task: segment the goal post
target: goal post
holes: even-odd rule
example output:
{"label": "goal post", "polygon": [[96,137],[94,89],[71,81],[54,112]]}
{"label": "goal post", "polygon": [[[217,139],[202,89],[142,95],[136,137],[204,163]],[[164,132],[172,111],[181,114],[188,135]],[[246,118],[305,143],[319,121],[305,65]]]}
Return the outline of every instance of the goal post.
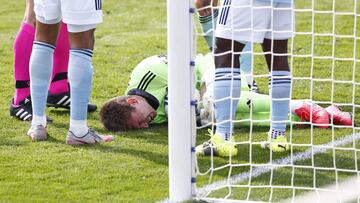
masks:
{"label": "goal post", "polygon": [[168,127],[169,141],[169,197],[171,202],[178,202],[187,200],[191,200],[193,192],[192,186],[194,170],[193,159],[194,156],[192,151],[193,143],[193,133],[194,129],[192,121],[194,116],[194,108],[191,103],[192,99],[193,83],[192,84],[193,54],[192,42],[193,34],[192,30],[193,26],[193,10],[190,9],[192,0],[168,0],[167,2],[168,50],[168,82],[168,101],[169,106],[168,117],[169,129]]}

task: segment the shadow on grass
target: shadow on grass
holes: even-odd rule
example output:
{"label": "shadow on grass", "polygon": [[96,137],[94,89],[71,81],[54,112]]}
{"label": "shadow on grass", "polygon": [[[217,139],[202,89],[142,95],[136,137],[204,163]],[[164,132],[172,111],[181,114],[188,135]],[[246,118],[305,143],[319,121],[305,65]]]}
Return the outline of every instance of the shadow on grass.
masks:
{"label": "shadow on grass", "polygon": [[[86,150],[93,150],[100,151],[104,153],[124,154],[127,155],[137,157],[141,159],[146,159],[157,164],[164,165],[168,165],[168,158],[167,154],[163,154],[147,150],[142,150],[139,148],[136,149],[128,148],[120,143],[115,145],[102,144],[88,145],[77,145],[71,146],[66,144],[64,139],[60,140],[56,138],[49,135],[47,141],[51,143],[65,145],[69,147],[85,149]],[[167,136],[161,136],[157,129],[158,128],[162,129],[161,127],[157,127],[150,130],[145,130],[140,131],[140,130],[135,133],[131,131],[130,135],[126,133],[119,135],[125,136],[136,139],[143,139],[151,143],[161,144],[166,145],[167,143]],[[64,128],[66,133],[69,125],[62,123],[53,123],[54,127],[59,128]],[[99,132],[104,134],[109,134],[104,132],[108,132],[103,129],[99,129]],[[149,134],[149,131],[151,136],[144,136],[144,134]],[[155,133],[157,135],[152,135],[151,132]]]}
{"label": "shadow on grass", "polygon": [[66,142],[65,144],[65,139],[61,139],[61,140],[55,138],[48,134],[48,136],[46,142],[49,142],[59,144],[64,144],[65,146]]}
{"label": "shadow on grass", "polygon": [[63,130],[65,135],[66,134],[69,128],[69,123],[61,122],[54,122],[48,125],[52,128],[61,129],[63,129],[62,132]]}
{"label": "shadow on grass", "polygon": [[[118,136],[122,136],[128,138],[141,139],[149,143],[164,145],[167,145],[168,141],[168,135],[167,123],[162,124],[153,124],[150,128],[146,129],[140,129],[132,130],[121,132],[113,132],[109,131],[102,127],[94,127],[90,126],[95,130],[102,134]],[[50,113],[60,117],[69,118],[69,110],[65,109],[59,109],[51,108]],[[49,125],[53,126],[54,128],[63,129],[66,133],[70,123],[63,122],[59,122],[55,121]],[[100,120],[98,118],[98,111],[88,113],[88,121],[97,123],[101,126]]]}
{"label": "shadow on grass", "polygon": [[121,146],[115,146],[105,145],[107,144],[101,145],[91,145],[73,146],[71,147],[77,148],[81,148],[87,150],[99,150],[104,153],[110,153],[123,154],[132,156],[137,157],[141,159],[145,159],[155,163],[158,164],[167,166],[168,164],[168,158],[167,154],[163,154],[144,150],[138,149],[125,148]]}

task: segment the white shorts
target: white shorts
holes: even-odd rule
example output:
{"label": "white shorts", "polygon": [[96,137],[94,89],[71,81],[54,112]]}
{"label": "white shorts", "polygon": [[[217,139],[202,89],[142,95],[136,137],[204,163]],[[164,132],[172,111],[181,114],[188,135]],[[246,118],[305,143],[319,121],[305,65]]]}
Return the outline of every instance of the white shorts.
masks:
{"label": "white shorts", "polygon": [[60,22],[61,20],[65,23],[69,25],[94,25],[98,24],[102,22],[102,0],[34,0],[34,10],[38,21],[48,24],[52,24]]}
{"label": "white shorts", "polygon": [[292,6],[294,5],[287,3],[274,3],[258,0],[224,0],[222,4],[220,13],[218,16],[216,32],[216,37],[235,40],[241,42],[253,42],[262,43],[265,38],[279,40],[287,39],[293,37],[294,33],[294,12]]}

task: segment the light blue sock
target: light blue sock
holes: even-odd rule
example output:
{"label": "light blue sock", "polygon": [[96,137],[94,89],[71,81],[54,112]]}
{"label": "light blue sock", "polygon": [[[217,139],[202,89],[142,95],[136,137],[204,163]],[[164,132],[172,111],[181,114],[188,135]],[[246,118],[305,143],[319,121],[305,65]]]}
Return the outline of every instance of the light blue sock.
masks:
{"label": "light blue sock", "polygon": [[290,99],[291,83],[291,79],[290,72],[288,71],[273,71],[269,80],[269,85],[271,98],[278,99],[287,99],[280,101],[272,100],[272,107],[271,120],[274,121],[284,121],[278,123],[272,122],[271,125],[271,129],[274,130],[282,132],[286,130],[286,120],[288,120],[288,116]]}
{"label": "light blue sock", "polygon": [[214,10],[214,13],[207,16],[199,16],[199,21],[202,28],[202,30],[205,35],[204,37],[207,43],[209,49],[212,50],[213,44],[214,31],[216,27],[217,18],[218,16],[218,10]]}
{"label": "light blue sock", "polygon": [[[32,52],[30,60],[30,82],[31,94],[33,113],[35,117],[40,117],[45,118],[45,111],[48,89],[52,72],[53,53],[54,53],[55,46],[48,44],[36,41],[34,41]],[[35,123],[36,118],[32,124],[33,125],[43,124],[45,127],[44,119],[39,119],[42,120],[40,123]]]}
{"label": "light blue sock", "polygon": [[[240,63],[241,71],[245,73],[246,74],[251,74],[252,67],[251,69],[252,61],[252,54],[250,53],[242,53],[240,57]],[[252,45],[250,42],[248,42],[243,49],[243,52],[249,52],[251,51]]]}
{"label": "light blue sock", "polygon": [[233,132],[233,121],[235,117],[235,114],[240,96],[241,83],[240,72],[239,68],[218,68],[215,70],[214,93],[214,108],[216,123],[216,133],[223,137],[225,140],[229,140]]}
{"label": "light blue sock", "polygon": [[92,84],[93,73],[92,58],[93,53],[92,50],[86,49],[71,49],[70,52],[68,78],[70,85],[70,93],[71,97],[70,104],[71,105],[70,110],[70,116],[71,120],[87,120],[87,107],[89,100],[91,92]]}
{"label": "light blue sock", "polygon": [[[242,53],[240,57],[240,64],[241,70],[246,76],[246,81],[249,87],[250,88],[253,83],[252,68],[252,53]],[[243,52],[251,52],[252,48],[252,43],[248,42],[245,46],[243,50]]]}

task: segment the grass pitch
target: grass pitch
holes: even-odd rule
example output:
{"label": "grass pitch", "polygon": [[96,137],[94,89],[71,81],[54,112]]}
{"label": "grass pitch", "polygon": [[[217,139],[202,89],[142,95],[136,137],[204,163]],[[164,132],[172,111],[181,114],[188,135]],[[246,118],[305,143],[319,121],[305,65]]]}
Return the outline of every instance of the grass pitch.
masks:
{"label": "grass pitch", "polygon": [[[25,135],[30,123],[17,121],[9,116],[9,103],[14,93],[13,68],[13,56],[12,45],[22,19],[26,1],[1,1],[0,13],[0,73],[2,77],[0,85],[1,92],[0,113],[0,202],[152,202],[166,198],[168,194],[167,149],[167,129],[164,125],[144,131],[135,131],[117,134],[115,143],[98,146],[73,147],[65,144],[65,139],[69,121],[69,111],[63,110],[47,109],[47,114],[55,120],[48,128],[50,136],[49,141],[33,143]],[[125,2],[117,1],[105,1],[103,7],[104,23],[98,26],[96,33],[96,41],[94,57],[94,79],[91,100],[99,106],[108,99],[123,93],[127,84],[128,77],[134,66],[147,56],[166,52],[166,1],[129,1]],[[102,133],[109,133],[102,128],[97,111],[89,115],[89,125]]]}
{"label": "grass pitch", "polygon": [[[218,158],[210,159],[202,157],[198,159],[199,170],[203,175],[197,177],[198,185],[202,190],[207,184],[216,185],[215,189],[206,196],[210,198],[223,198],[271,202],[285,199],[306,192],[332,184],[350,177],[359,176],[360,158],[360,144],[359,140],[337,146],[338,148],[314,155],[305,155],[305,151],[315,145],[331,144],[331,142],[359,132],[358,128],[341,128],[337,127],[326,129],[321,129],[308,125],[299,127],[293,123],[291,137],[287,131],[287,136],[293,145],[291,150],[285,153],[271,153],[267,150],[262,150],[257,142],[267,139],[268,127],[239,127],[235,129],[235,136],[239,151],[238,156],[231,159]],[[294,77],[292,95],[292,99],[311,99],[325,107],[332,103],[340,105],[344,110],[352,112],[355,119],[355,125],[359,127],[359,83],[360,79],[358,62],[359,56],[358,41],[360,25],[358,17],[354,16],[354,12],[359,13],[359,8],[351,1],[337,1],[334,5],[332,0],[315,1],[307,0],[305,1],[296,1],[296,30],[297,34],[293,41],[289,41],[289,52],[295,56],[289,59]],[[260,85],[260,92],[268,94],[268,76],[263,77],[268,72],[263,55],[256,55],[254,73],[258,76],[256,80]],[[258,171],[266,171],[266,164],[279,165],[278,160],[289,160],[299,154],[307,158],[296,161],[287,161],[282,167],[257,174]],[[255,173],[250,177],[241,179],[237,182],[217,184],[223,180],[233,181],[238,174],[244,174],[248,172]],[[262,53],[259,45],[255,46],[255,52]],[[209,139],[205,136],[199,136],[197,141]],[[313,8],[314,12],[303,12]],[[335,11],[333,14],[327,11]],[[355,1],[358,6],[359,1]]]}
{"label": "grass pitch", "polygon": [[[12,45],[23,16],[25,6],[24,1],[0,1],[0,73],[2,80],[0,84],[1,95],[0,108],[0,202],[152,202],[168,198],[167,139],[167,126],[156,126],[150,129],[115,134],[116,141],[106,145],[74,147],[65,144],[65,138],[68,127],[69,112],[65,110],[48,109],[46,113],[54,119],[54,123],[49,125],[50,139],[45,142],[32,143],[25,134],[30,123],[21,122],[9,117],[8,108],[14,90]],[[123,94],[131,71],[136,64],[148,56],[166,52],[166,2],[158,0],[152,1],[123,1],[107,0],[103,5],[104,23],[97,27],[94,57],[95,73],[91,100],[99,106],[112,97]],[[359,90],[358,47],[354,38],[314,37],[314,46],[311,46],[311,36],[297,35],[294,42],[294,54],[312,54],[316,56],[329,56],[355,59],[351,61],[336,60],[334,63],[330,60],[303,58],[294,58],[292,64],[294,77],[303,78],[322,78],[355,82],[352,84],[304,79],[294,80],[293,98],[301,99],[311,98],[317,101],[329,101],[359,105]],[[274,186],[319,187],[355,174],[342,172],[296,168],[295,175],[291,177],[292,167],[285,167],[270,173],[266,173],[254,178],[249,182],[251,187],[232,188],[230,198],[247,199],[266,201],[283,199],[292,195],[293,189],[270,188]],[[245,163],[260,164],[280,158],[289,156],[292,152],[271,156],[269,152],[255,145],[241,144],[239,155],[231,161],[239,167],[229,167],[216,171],[210,181],[208,175],[197,178],[199,187],[249,170],[249,166],[240,166]],[[360,162],[359,143],[343,146],[351,150],[336,150],[293,164],[304,166],[330,167],[354,171],[359,171]],[[337,35],[358,35],[358,21],[353,16],[324,14],[315,14],[314,32],[330,32],[334,29]],[[313,138],[311,125],[300,129],[293,127],[292,142],[299,144],[322,144],[357,131],[352,129],[313,129]],[[249,138],[249,127],[236,128],[236,140],[241,141],[260,141],[266,138],[267,127],[254,127],[253,136]],[[312,31],[311,21],[312,15],[308,13],[298,13],[297,18],[297,31],[306,32]],[[199,158],[200,171],[206,171],[212,164],[217,167],[226,165],[229,160],[220,158],[211,159]],[[337,1],[335,10],[342,12],[354,10],[353,0]],[[98,111],[89,115],[89,125],[102,133],[110,133],[103,129],[98,120]],[[255,73],[260,75],[266,72],[263,56],[255,57]],[[332,10],[332,1],[328,0],[316,1],[316,9]],[[297,8],[311,8],[311,0],[297,1]],[[267,78],[258,78],[262,93],[267,93]],[[357,118],[360,114],[357,108],[345,106],[345,109],[354,113],[355,123],[359,125]],[[212,197],[224,197],[230,190],[224,189],[213,192]],[[206,140],[205,131],[199,130],[198,143]],[[199,38],[199,52],[206,52],[204,41]],[[306,147],[294,147],[292,153],[305,151]],[[332,23],[334,16],[337,20],[334,28]],[[312,178],[316,175],[316,181]]]}

